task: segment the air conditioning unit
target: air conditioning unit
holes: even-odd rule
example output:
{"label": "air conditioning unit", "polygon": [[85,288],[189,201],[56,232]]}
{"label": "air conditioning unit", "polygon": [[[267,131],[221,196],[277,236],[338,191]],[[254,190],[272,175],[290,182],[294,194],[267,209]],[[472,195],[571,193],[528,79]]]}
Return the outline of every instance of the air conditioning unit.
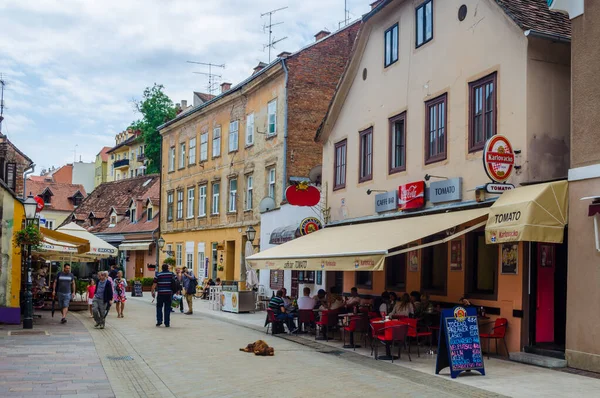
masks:
{"label": "air conditioning unit", "polygon": [[570,19],[572,19],[583,14],[584,10],[584,0],[547,0],[547,3],[550,10],[560,11],[568,14]]}

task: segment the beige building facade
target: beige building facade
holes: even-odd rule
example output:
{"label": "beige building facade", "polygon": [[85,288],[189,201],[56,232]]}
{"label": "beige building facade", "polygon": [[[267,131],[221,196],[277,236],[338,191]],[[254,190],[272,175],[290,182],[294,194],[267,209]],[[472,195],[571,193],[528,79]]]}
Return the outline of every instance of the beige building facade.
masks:
{"label": "beige building facade", "polygon": [[[354,224],[398,217],[437,214],[491,205],[499,195],[479,194],[490,180],[484,169],[482,158],[484,142],[498,134],[507,137],[515,151],[515,171],[507,182],[517,186],[566,178],[569,166],[570,96],[570,24],[562,14],[549,11],[544,1],[534,2],[544,18],[537,19],[516,13],[523,2],[512,2],[517,9],[509,13],[502,1],[461,1],[455,0],[414,2],[413,1],[381,1],[364,17],[355,52],[317,138],[323,145],[323,179],[328,198],[329,222],[331,226]],[[384,271],[364,272],[344,271],[343,291],[357,285],[361,294],[379,296],[383,290],[427,292],[435,302],[450,305],[467,296],[473,305],[484,308],[493,319],[500,317],[508,320],[508,351],[520,351],[525,347],[537,345],[530,299],[528,267],[536,250],[534,243],[516,242],[511,252],[520,265],[518,271],[504,273],[502,266],[505,247],[485,244],[484,227],[470,230],[481,218],[457,226],[452,232],[470,231],[449,242],[388,258]],[[376,194],[397,192],[402,185],[424,181],[426,205],[417,211],[376,212]],[[455,180],[456,194],[451,201],[432,202],[434,184]],[[549,339],[564,347],[565,321],[557,315],[555,335],[538,341]],[[433,241],[431,236],[413,243],[417,245]],[[567,249],[556,247],[557,257]],[[565,257],[560,266],[566,271]]]}
{"label": "beige building facade", "polygon": [[126,130],[116,135],[115,138],[116,145],[106,152],[109,156],[107,171],[106,181],[118,181],[124,179],[136,177],[145,174],[145,145],[140,131]]}

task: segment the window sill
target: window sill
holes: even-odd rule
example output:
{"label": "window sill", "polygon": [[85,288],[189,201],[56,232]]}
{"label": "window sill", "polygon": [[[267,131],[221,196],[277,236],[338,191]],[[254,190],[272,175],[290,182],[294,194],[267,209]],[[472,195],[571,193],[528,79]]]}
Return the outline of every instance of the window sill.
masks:
{"label": "window sill", "polygon": [[399,59],[397,59],[393,61],[386,65],[384,61],[384,69],[386,69],[397,63]]}
{"label": "window sill", "polygon": [[276,132],[275,134],[266,135],[265,140],[270,140],[276,138],[274,137],[278,137],[277,136]]}
{"label": "window sill", "polygon": [[249,213],[253,212],[253,209],[248,209],[244,210],[244,213]]}
{"label": "window sill", "polygon": [[246,149],[252,148],[254,145],[254,143],[249,143],[251,144],[246,143],[245,148]]}
{"label": "window sill", "polygon": [[200,215],[196,218],[201,219],[206,219],[207,217],[207,215],[205,214],[201,215]]}
{"label": "window sill", "polygon": [[194,216],[189,216],[185,219],[188,220],[193,220],[194,218]]}
{"label": "window sill", "polygon": [[173,173],[176,171],[174,170],[170,170],[166,173],[169,174]]}
{"label": "window sill", "polygon": [[177,170],[177,171],[181,171],[181,170],[185,169],[185,166],[181,167],[180,166]]}
{"label": "window sill", "polygon": [[229,150],[228,152],[229,154],[233,153],[237,153],[239,150],[240,149],[236,149],[232,150]]}
{"label": "window sill", "polygon": [[373,180],[373,176],[371,175],[372,176],[365,177],[361,179],[360,177],[358,181],[359,184],[371,181]]}
{"label": "window sill", "polygon": [[407,171],[406,170],[406,166],[402,166],[404,167],[393,168],[388,170],[388,174],[390,175],[399,173]]}
{"label": "window sill", "polygon": [[421,44],[415,43],[415,49],[419,49],[427,44],[433,40],[433,35],[431,38],[426,41],[422,42]]}
{"label": "window sill", "polygon": [[468,152],[471,153],[475,153],[481,151],[483,151],[485,144],[481,144],[483,145],[479,145],[471,147],[470,147]]}
{"label": "window sill", "polygon": [[345,183],[344,185],[336,186],[333,187],[333,191],[335,192],[336,191],[341,190],[346,188]]}
{"label": "window sill", "polygon": [[187,167],[190,167],[195,166],[198,164],[195,162],[191,163],[189,163]]}
{"label": "window sill", "polygon": [[237,215],[238,212],[236,211],[227,211],[227,215],[229,216],[230,215]]}
{"label": "window sill", "polygon": [[221,157],[221,155],[216,155],[218,156],[214,156],[210,159],[217,159]]}
{"label": "window sill", "polygon": [[220,213],[213,213],[212,212],[211,217],[219,217],[220,215]]}
{"label": "window sill", "polygon": [[425,160],[425,165],[427,165],[443,161],[447,159],[447,155],[445,154],[442,156],[438,156],[430,158]]}

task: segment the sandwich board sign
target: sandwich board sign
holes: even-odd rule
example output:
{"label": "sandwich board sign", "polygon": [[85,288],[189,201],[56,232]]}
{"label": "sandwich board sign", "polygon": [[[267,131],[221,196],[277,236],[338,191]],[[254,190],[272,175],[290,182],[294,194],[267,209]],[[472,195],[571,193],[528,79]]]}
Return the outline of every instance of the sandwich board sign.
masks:
{"label": "sandwich board sign", "polygon": [[458,306],[451,309],[443,309],[440,321],[440,334],[438,344],[438,348],[435,373],[438,374],[443,369],[450,367],[451,378],[456,378],[461,372],[475,370],[482,374],[480,375],[485,375],[482,351],[480,340],[476,308]]}

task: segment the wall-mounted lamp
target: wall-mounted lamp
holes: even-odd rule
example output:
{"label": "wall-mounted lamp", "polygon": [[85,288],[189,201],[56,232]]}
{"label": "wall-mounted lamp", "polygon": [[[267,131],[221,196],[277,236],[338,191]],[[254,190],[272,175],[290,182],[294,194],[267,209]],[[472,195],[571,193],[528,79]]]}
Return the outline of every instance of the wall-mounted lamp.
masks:
{"label": "wall-mounted lamp", "polygon": [[224,260],[223,255],[223,253],[220,254],[219,262],[222,266]]}
{"label": "wall-mounted lamp", "polygon": [[514,168],[517,174],[520,173],[520,172],[522,168],[522,163],[521,156],[522,152],[519,148],[519,150],[514,150],[515,159]]}
{"label": "wall-mounted lamp", "polygon": [[437,176],[428,174],[426,174],[424,178],[426,182],[427,181],[428,181],[432,178],[444,179],[448,179],[448,177],[441,176]]}
{"label": "wall-mounted lamp", "polygon": [[486,190],[485,186],[480,186],[475,189],[475,196],[476,202],[484,202],[486,198]]}
{"label": "wall-mounted lamp", "polygon": [[385,190],[369,189],[367,189],[366,193],[368,194],[366,195],[371,195],[371,193],[376,192],[384,193],[388,191]]}

